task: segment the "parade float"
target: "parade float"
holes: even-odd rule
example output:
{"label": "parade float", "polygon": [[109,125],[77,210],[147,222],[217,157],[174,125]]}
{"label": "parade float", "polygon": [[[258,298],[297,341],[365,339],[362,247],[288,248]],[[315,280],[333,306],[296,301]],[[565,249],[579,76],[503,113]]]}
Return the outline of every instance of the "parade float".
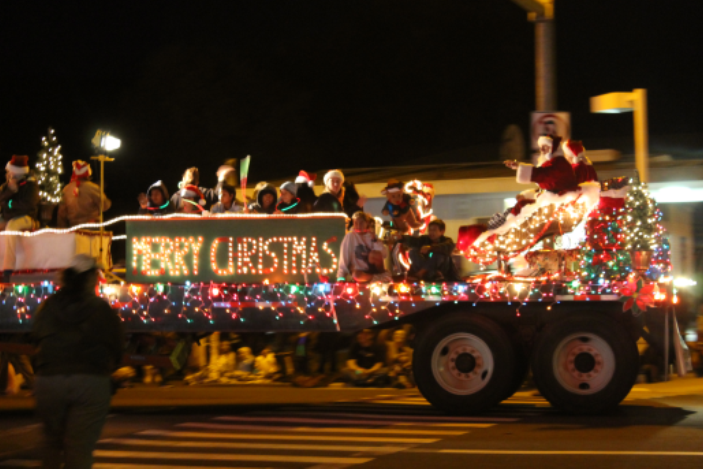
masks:
{"label": "parade float", "polygon": [[[17,335],[30,331],[32,318],[42,301],[59,288],[51,275],[78,252],[100,256],[109,273],[112,233],[102,230],[118,223],[126,224],[126,236],[113,242],[126,242],[126,265],[121,275],[109,274],[98,292],[113,306],[131,337],[166,332],[176,333],[179,341],[170,356],[134,359],[165,366],[182,367],[190,342],[213,331],[247,332],[352,331],[412,324],[417,332],[413,374],[421,392],[434,406],[452,413],[476,413],[487,409],[516,392],[529,370],[541,392],[556,408],[577,412],[600,412],[617,406],[632,388],[640,366],[636,344],[648,314],[669,316],[677,298],[672,285],[666,235],[660,223],[661,214],[645,185],[625,177],[590,183],[560,193],[544,192],[535,196],[516,213],[512,211],[496,229],[461,228],[457,254],[487,269],[464,274],[462,282],[412,283],[405,281],[359,284],[335,280],[346,223],[345,214],[268,215],[236,214],[208,216],[177,214],[160,217],[128,216],[99,225],[85,225],[66,230],[45,229],[33,232],[4,232],[2,236],[20,236],[22,270],[47,275],[37,282],[4,284],[0,309],[0,333]],[[4,350],[17,351],[16,345],[6,343]],[[430,213],[425,205],[421,221]],[[414,186],[404,189],[409,193],[418,189]]]}

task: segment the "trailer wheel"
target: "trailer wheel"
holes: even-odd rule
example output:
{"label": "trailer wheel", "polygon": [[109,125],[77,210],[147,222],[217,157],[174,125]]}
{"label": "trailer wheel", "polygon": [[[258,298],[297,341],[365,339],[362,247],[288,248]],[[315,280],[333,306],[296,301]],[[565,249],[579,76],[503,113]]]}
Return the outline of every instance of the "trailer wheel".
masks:
{"label": "trailer wheel", "polygon": [[420,336],[414,355],[414,374],[419,390],[432,405],[448,412],[465,414],[485,411],[499,403],[514,381],[515,361],[512,344],[503,329],[491,320],[478,315],[454,314],[441,319]]}
{"label": "trailer wheel", "polygon": [[594,314],[577,314],[546,327],[540,335],[532,357],[532,369],[535,383],[542,394],[555,407],[562,410],[579,413],[601,413],[615,408],[628,394],[635,382],[638,371],[639,357],[636,344],[625,330],[612,319]]}

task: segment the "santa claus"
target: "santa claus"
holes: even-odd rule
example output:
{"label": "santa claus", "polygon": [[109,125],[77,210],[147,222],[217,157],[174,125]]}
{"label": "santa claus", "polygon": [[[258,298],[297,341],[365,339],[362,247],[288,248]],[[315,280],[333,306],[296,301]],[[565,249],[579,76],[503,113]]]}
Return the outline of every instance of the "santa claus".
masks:
{"label": "santa claus", "polygon": [[560,195],[570,191],[578,190],[578,182],[571,164],[564,156],[558,156],[554,155],[554,151],[558,146],[560,137],[542,136],[538,138],[538,145],[540,149],[540,157],[539,161],[540,165],[536,167],[530,164],[513,161],[508,160],[504,162],[507,167],[517,171],[516,178],[517,182],[525,184],[532,182],[537,183],[540,189],[552,192]]}

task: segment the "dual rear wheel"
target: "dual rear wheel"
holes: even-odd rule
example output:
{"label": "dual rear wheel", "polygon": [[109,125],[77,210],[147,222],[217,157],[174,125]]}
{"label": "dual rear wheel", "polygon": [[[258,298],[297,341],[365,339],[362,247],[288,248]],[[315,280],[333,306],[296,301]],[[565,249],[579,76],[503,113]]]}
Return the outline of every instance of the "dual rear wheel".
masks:
{"label": "dual rear wheel", "polygon": [[575,313],[545,327],[538,337],[530,359],[502,327],[490,319],[480,315],[465,313],[454,313],[441,318],[421,334],[414,356],[414,371],[419,390],[432,405],[447,412],[463,414],[479,413],[489,409],[513,394],[524,380],[529,362],[537,388],[548,401],[558,409],[581,413],[599,413],[616,407],[625,397],[634,383],[638,369],[638,355],[636,344],[623,328],[610,318],[597,314]]}

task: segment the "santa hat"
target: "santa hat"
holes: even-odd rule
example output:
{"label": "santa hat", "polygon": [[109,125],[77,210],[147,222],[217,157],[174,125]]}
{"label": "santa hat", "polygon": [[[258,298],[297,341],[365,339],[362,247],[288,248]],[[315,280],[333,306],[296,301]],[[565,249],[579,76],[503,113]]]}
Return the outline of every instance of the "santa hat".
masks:
{"label": "santa hat", "polygon": [[323,178],[325,185],[327,185],[330,179],[334,177],[340,178],[343,183],[344,181],[344,176],[340,169],[335,169],[327,172]]}
{"label": "santa hat", "polygon": [[573,163],[577,163],[581,161],[584,161],[590,164],[590,162],[585,156],[585,149],[583,146],[581,141],[575,141],[569,139],[564,142],[562,146],[565,155],[569,161]]}
{"label": "santa hat", "polygon": [[92,175],[92,170],[89,164],[81,160],[77,160],[72,163],[73,174],[72,179],[75,178],[86,179]]}
{"label": "santa hat", "polygon": [[197,186],[189,184],[185,186],[180,190],[180,194],[182,198],[186,199],[190,199],[197,198],[198,200],[198,204],[202,206],[206,206],[206,202],[202,193]]}
{"label": "santa hat", "polygon": [[387,193],[402,192],[404,189],[404,183],[396,179],[390,179],[387,184],[387,186],[380,192],[384,195],[389,194]]}
{"label": "santa hat", "polygon": [[81,160],[77,160],[72,163],[73,173],[71,179],[72,182],[75,182],[75,187],[73,191],[74,196],[79,196],[79,189],[81,180],[85,180],[89,178],[92,174],[91,168],[89,164]]}
{"label": "santa hat", "polygon": [[28,155],[13,155],[10,162],[6,166],[6,170],[14,175],[21,176],[29,174]]}
{"label": "santa hat", "polygon": [[294,196],[296,196],[298,187],[295,183],[289,181],[285,181],[280,187],[281,191],[285,190],[289,192]]}
{"label": "santa hat", "polygon": [[[310,174],[303,170],[301,170],[296,178],[294,182],[297,184],[306,184],[310,187],[313,187],[317,176],[315,173]],[[343,180],[343,175],[342,178]]]}

